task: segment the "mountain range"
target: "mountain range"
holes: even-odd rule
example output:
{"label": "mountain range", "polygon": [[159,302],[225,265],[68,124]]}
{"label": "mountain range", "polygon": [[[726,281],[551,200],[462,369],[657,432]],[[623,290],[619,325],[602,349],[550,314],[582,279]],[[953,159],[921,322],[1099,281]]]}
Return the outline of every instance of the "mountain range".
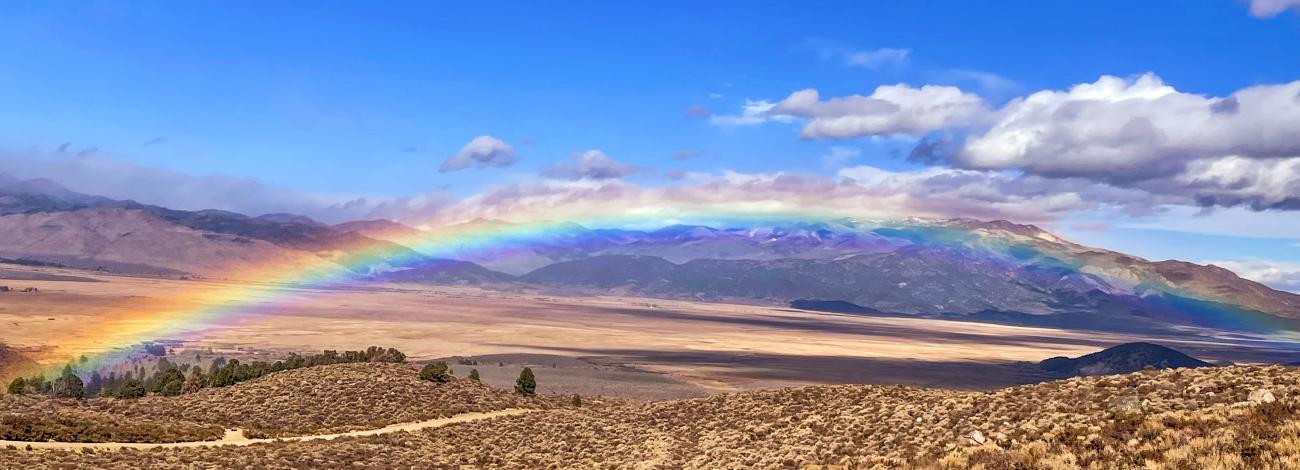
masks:
{"label": "mountain range", "polygon": [[[1248,331],[1300,330],[1300,297],[1240,278],[1229,270],[1179,261],[1150,261],[1121,253],[1075,244],[1034,226],[998,220],[783,220],[705,225],[675,225],[649,230],[590,228],[574,223],[555,224],[544,231],[521,231],[505,221],[482,221],[428,232],[384,219],[329,225],[293,213],[250,216],[217,210],[185,211],[76,193],[48,180],[21,180],[0,174],[0,257],[136,274],[225,277],[257,272],[269,265],[284,269],[324,262],[351,269],[358,281],[469,284],[588,293],[785,305],[851,314],[920,316],[1115,330],[1164,330],[1189,326]],[[419,242],[445,233],[489,234],[495,243],[442,244],[432,250]]]}

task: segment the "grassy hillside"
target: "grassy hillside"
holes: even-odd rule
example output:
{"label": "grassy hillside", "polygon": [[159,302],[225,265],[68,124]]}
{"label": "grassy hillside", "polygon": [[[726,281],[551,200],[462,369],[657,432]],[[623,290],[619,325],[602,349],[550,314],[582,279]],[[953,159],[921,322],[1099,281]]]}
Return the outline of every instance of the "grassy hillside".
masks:
{"label": "grassy hillside", "polygon": [[96,442],[166,442],[219,439],[224,428],[241,428],[248,437],[277,437],[308,434],[320,434],[382,427],[391,424],[419,421],[465,413],[515,408],[546,408],[554,405],[544,398],[520,396],[510,391],[492,389],[475,381],[454,377],[446,384],[420,380],[413,366],[393,363],[352,363],[317,366],[280,372],[227,387],[205,389],[177,396],[152,395],[137,399],[98,398],[86,400],[60,400],[43,397],[0,395],[0,439]]}
{"label": "grassy hillside", "polygon": [[987,392],[962,392],[894,386],[818,386],[721,395],[699,399],[578,408],[572,407],[460,424],[418,432],[333,440],[267,444],[243,448],[195,448],[109,453],[0,450],[0,459],[24,465],[61,465],[133,468],[148,462],[152,468],[184,468],[187,462],[206,462],[225,468],[256,464],[270,468],[292,468],[309,461],[320,467],[350,466],[379,468],[397,462],[416,468],[663,468],[1171,468],[1255,469],[1300,467],[1300,418],[1295,414],[1300,386],[1300,370],[1281,367],[1239,367],[1180,369],[1072,379]]}

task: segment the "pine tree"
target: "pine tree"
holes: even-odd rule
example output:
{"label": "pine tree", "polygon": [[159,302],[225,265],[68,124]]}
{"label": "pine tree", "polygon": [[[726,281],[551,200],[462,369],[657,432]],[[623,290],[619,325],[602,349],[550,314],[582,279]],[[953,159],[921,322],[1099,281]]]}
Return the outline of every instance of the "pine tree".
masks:
{"label": "pine tree", "polygon": [[91,397],[99,395],[104,386],[105,380],[98,370],[92,372],[89,380],[85,388],[85,392],[86,396]]}
{"label": "pine tree", "polygon": [[530,367],[525,367],[521,372],[516,382],[515,389],[517,393],[524,395],[534,395],[536,390],[536,380],[533,372]]}
{"label": "pine tree", "polygon": [[169,368],[157,374],[153,381],[153,392],[165,396],[174,396],[180,394],[185,380],[183,374],[178,370],[174,368]]}
{"label": "pine tree", "polygon": [[53,382],[52,389],[54,395],[61,398],[84,398],[85,394],[84,389],[84,385],[80,377],[76,375],[70,365],[66,365],[60,377]]}

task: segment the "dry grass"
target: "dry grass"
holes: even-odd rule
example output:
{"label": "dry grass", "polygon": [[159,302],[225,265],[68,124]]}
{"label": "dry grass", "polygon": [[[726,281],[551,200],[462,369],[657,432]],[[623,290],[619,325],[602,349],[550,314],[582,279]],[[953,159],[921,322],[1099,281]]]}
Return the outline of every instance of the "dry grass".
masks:
{"label": "dry grass", "polygon": [[[649,403],[628,403],[596,408],[566,408],[461,424],[419,432],[337,440],[266,444],[234,449],[203,448],[91,454],[50,451],[0,450],[0,459],[22,465],[134,468],[147,462],[152,468],[185,468],[200,462],[219,469],[252,466],[264,468],[389,468],[394,465],[417,468],[691,468],[706,469],[793,468],[1108,468],[1213,469],[1300,468],[1300,418],[1295,413],[1300,395],[1300,371],[1291,368],[1242,366],[1081,378],[986,392],[961,392],[893,386],[818,386],[721,395],[698,399]],[[1278,400],[1272,403],[1250,403],[1250,393],[1267,389]],[[974,430],[987,438],[981,445],[968,438]]]}
{"label": "dry grass", "polygon": [[456,378],[446,383],[436,383],[420,380],[411,365],[384,363],[355,363],[312,367],[276,373],[251,381],[228,387],[203,389],[195,393],[172,397],[150,396],[136,400],[92,400],[90,406],[113,414],[161,419],[179,419],[243,429],[249,437],[274,437],[341,432],[381,427],[391,424],[426,420],[470,412],[492,411],[509,408],[541,408],[549,406],[546,400],[521,396],[489,387],[466,379]]}
{"label": "dry grass", "polygon": [[99,411],[87,406],[86,402],[75,400],[64,400],[18,395],[2,395],[0,399],[0,440],[88,442],[170,442],[212,440],[222,438],[223,428],[218,425],[196,423],[190,420],[135,416],[130,417]]}
{"label": "dry grass", "polygon": [[355,363],[312,367],[281,372],[229,387],[204,389],[194,393],[170,397],[152,395],[132,400],[101,398],[81,401],[7,395],[0,399],[0,418],[11,420],[20,426],[8,426],[0,419],[0,439],[23,440],[54,440],[74,442],[169,442],[219,439],[224,428],[241,428],[248,437],[278,437],[341,432],[382,427],[391,424],[420,421],[465,413],[517,408],[546,408],[563,401],[558,398],[525,397],[458,377],[444,384],[419,380],[413,366],[388,363]]}

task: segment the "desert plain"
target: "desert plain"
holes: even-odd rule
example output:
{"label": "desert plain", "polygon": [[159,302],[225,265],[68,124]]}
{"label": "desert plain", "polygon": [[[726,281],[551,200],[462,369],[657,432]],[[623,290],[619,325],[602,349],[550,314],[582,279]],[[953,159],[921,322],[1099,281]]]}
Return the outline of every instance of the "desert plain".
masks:
{"label": "desert plain", "polygon": [[[1046,380],[1035,363],[1052,356],[1078,356],[1129,341],[1157,341],[1209,361],[1243,363],[1294,361],[1293,352],[1251,339],[1192,335],[1157,337],[919,318],[868,316],[796,310],[780,306],[714,303],[610,296],[565,296],[551,292],[401,284],[371,284],[317,288],[304,288],[236,280],[148,278],[39,267],[7,266],[0,274],[0,284],[36,292],[0,292],[0,341],[35,358],[57,361],[123,346],[105,331],[151,331],[140,322],[158,322],[157,337],[133,338],[139,341],[170,341],[180,358],[189,354],[274,360],[292,352],[357,349],[372,345],[399,348],[414,361],[447,358],[459,375],[475,367],[488,385],[511,385],[521,364],[537,368],[541,392],[618,396],[633,399],[683,398],[720,392],[838,383],[899,384],[982,390]],[[245,292],[257,300],[216,301],[211,291]],[[75,344],[84,352],[65,350]]]}

